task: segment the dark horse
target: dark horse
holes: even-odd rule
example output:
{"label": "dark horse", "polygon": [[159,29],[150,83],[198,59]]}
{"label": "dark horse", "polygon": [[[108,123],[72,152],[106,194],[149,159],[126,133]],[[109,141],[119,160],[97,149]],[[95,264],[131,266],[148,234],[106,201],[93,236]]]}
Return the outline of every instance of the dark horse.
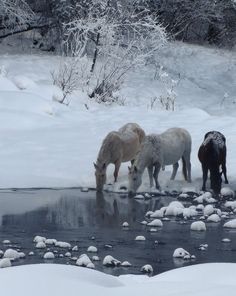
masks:
{"label": "dark horse", "polygon": [[[210,175],[211,187],[215,194],[219,194],[221,190],[221,185],[222,181],[221,177],[222,173],[224,174],[225,182],[228,185],[228,181],[226,173],[226,139],[223,134],[217,131],[210,131],[204,135],[204,140],[199,149],[198,153],[198,157],[202,165],[203,177],[203,183],[202,190],[205,191],[206,189],[206,182],[208,173],[208,169],[210,171]],[[222,172],[220,172],[220,165],[222,169]]]}

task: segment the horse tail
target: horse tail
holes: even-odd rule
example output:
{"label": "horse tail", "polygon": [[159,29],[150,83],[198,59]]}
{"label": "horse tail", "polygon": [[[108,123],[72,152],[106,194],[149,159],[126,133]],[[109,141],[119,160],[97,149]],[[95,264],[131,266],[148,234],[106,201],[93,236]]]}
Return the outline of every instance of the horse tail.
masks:
{"label": "horse tail", "polygon": [[186,160],[185,161],[184,157],[182,157],[182,164],[183,162],[182,172],[185,179],[187,182],[187,173]]}

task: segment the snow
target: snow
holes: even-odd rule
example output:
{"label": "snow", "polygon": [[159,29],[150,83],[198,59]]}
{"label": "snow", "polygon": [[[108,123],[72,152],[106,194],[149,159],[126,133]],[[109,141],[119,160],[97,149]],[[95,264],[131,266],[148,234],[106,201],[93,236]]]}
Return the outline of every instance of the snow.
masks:
{"label": "snow", "polygon": [[174,201],[170,203],[166,209],[165,214],[165,215],[170,216],[176,216],[182,214],[183,212],[184,207],[182,203],[178,201]]}
{"label": "snow", "polygon": [[46,248],[46,244],[42,241],[41,241],[37,242],[37,243],[35,247],[39,249],[43,249]]}
{"label": "snow", "polygon": [[80,255],[80,256],[76,262],[76,265],[81,266],[87,267],[90,268],[93,266],[94,266],[92,262],[88,256],[86,255],[88,254],[84,254]]}
{"label": "snow", "polygon": [[206,216],[208,216],[214,213],[215,210],[213,206],[211,205],[206,205],[203,211],[203,214]]}
{"label": "snow", "polygon": [[[87,190],[95,187],[94,169],[92,164],[95,160],[102,141],[108,132],[116,130],[128,122],[136,122],[148,133],[159,133],[173,126],[184,127],[189,130],[193,141],[191,158],[193,183],[187,184],[182,177],[180,168],[175,181],[170,181],[172,166],[166,166],[165,171],[160,172],[159,181],[163,190],[183,192],[182,197],[187,197],[187,191],[200,192],[202,184],[202,174],[197,152],[205,133],[210,130],[220,130],[227,138],[227,171],[230,184],[221,189],[222,196],[233,196],[236,188],[236,162],[235,147],[236,143],[235,100],[236,53],[180,43],[172,43],[159,60],[170,75],[182,77],[177,88],[176,108],[174,112],[164,110],[158,105],[151,108],[149,103],[153,97],[161,95],[162,89],[160,81],[153,79],[154,70],[152,66],[132,72],[118,94],[125,99],[125,106],[104,106],[87,99],[86,94],[81,91],[76,92],[71,98],[70,106],[60,104],[54,100],[61,96],[61,91],[53,85],[50,73],[59,65],[59,57],[43,55],[14,55],[4,54],[0,55],[0,66],[6,67],[7,77],[0,76],[0,124],[1,142],[0,157],[1,161],[0,172],[1,179],[0,188],[49,187],[70,187],[79,186]],[[161,296],[176,295],[211,296],[234,295],[236,287],[235,278],[236,264],[217,264],[197,265],[176,269],[151,278],[135,276],[114,277],[92,270],[83,269],[75,266],[45,264],[21,266],[0,269],[0,293],[4,295],[27,295],[41,296],[40,282],[47,288],[47,294],[60,296],[68,294],[72,296],[81,293],[91,295],[144,295],[148,290]],[[149,215],[155,220],[165,215],[183,215],[187,218],[192,216],[193,208],[184,208],[183,204],[176,202],[158,212],[153,212]],[[129,163],[125,163],[121,165],[117,184],[109,186],[109,190],[120,192],[120,186],[128,186],[127,175]],[[18,259],[25,254],[8,248],[0,262],[0,267],[11,266],[11,259]],[[72,248],[68,242],[57,242],[37,235],[34,239],[35,244],[44,248],[48,242],[62,248]],[[75,263],[93,269],[94,265],[86,254],[82,254]],[[211,193],[207,192],[194,200],[199,203],[215,203]],[[109,255],[102,260],[104,265],[120,266],[120,261]],[[148,176],[145,171],[140,192],[150,192]],[[196,221],[191,224],[191,230],[206,230],[205,222]],[[107,183],[113,183],[113,165],[107,171]],[[205,215],[215,215],[213,206],[202,209]],[[224,223],[224,227],[236,228],[236,219]],[[226,203],[226,207],[236,210],[236,201]],[[151,196],[138,194],[141,199]],[[26,278],[28,284],[22,285]],[[151,270],[150,265],[144,269]],[[189,253],[184,255],[192,258]]]}
{"label": "snow", "polygon": [[192,223],[190,227],[191,230],[196,231],[206,231],[206,226],[204,222],[202,221],[196,221]]}
{"label": "snow", "polygon": [[46,240],[46,238],[41,236],[35,236],[33,240],[33,242],[37,242],[35,243],[41,242],[45,242]]}
{"label": "snow", "polygon": [[13,249],[7,249],[4,253],[3,257],[5,258],[9,258],[11,260],[19,259],[21,257],[21,253],[20,253],[17,251]]}
{"label": "snow", "polygon": [[52,252],[46,252],[43,257],[45,259],[54,259],[55,257],[54,253]]}
{"label": "snow", "polygon": [[147,264],[141,267],[141,272],[146,273],[152,273],[153,271],[153,267],[149,264]]}
{"label": "snow", "polygon": [[211,215],[207,218],[208,223],[209,222],[213,222],[217,223],[221,221],[221,217],[220,219],[219,215],[215,214],[213,214]]}
{"label": "snow", "polygon": [[62,248],[71,248],[71,244],[67,242],[59,241],[58,240],[55,244],[55,246]]}
{"label": "snow", "polygon": [[[0,188],[22,187],[63,187],[80,186],[84,188],[95,188],[95,183],[93,163],[96,159],[99,148],[106,134],[112,130],[116,130],[129,121],[138,123],[148,133],[154,132],[159,133],[171,127],[176,126],[187,128],[192,136],[192,184],[187,184],[183,179],[179,168],[175,181],[169,181],[172,166],[166,166],[165,171],[160,172],[160,184],[163,189],[174,190],[184,193],[184,187],[197,193],[202,186],[201,178],[202,174],[197,152],[205,133],[210,130],[220,130],[227,138],[227,169],[230,184],[226,187],[234,190],[236,186],[236,158],[234,154],[236,128],[234,103],[235,87],[233,80],[236,74],[236,69],[235,65],[236,55],[232,52],[179,43],[172,43],[163,52],[160,60],[166,72],[174,79],[181,76],[180,82],[175,90],[177,94],[175,112],[167,111],[158,105],[150,109],[150,99],[162,94],[163,88],[160,81],[153,78],[155,69],[151,66],[132,72],[118,94],[125,99],[125,106],[116,105],[106,106],[88,100],[85,93],[79,91],[72,95],[70,105],[66,106],[52,100],[61,91],[54,86],[50,73],[58,67],[60,57],[43,55],[16,55],[4,54],[0,55],[0,65],[5,67],[8,76],[0,78],[0,116],[1,148],[0,153],[1,162],[0,173],[1,177]],[[109,190],[119,190],[122,185],[127,186],[128,162],[121,165],[117,186],[110,185]],[[145,171],[140,191],[150,192],[148,177]],[[113,165],[108,167],[107,178],[107,183],[113,183]],[[227,99],[223,100],[225,92],[229,93]],[[158,118],[158,125],[153,124]]]}
{"label": "snow", "polygon": [[173,257],[176,258],[185,258],[186,256],[190,256],[190,253],[189,252],[182,248],[179,248],[175,249],[175,250],[173,254]]}
{"label": "snow", "polygon": [[227,222],[223,225],[223,227],[228,228],[236,228],[236,219],[232,219],[234,220],[231,220]]}
{"label": "snow", "polygon": [[148,223],[147,226],[158,227],[162,227],[163,225],[162,221],[158,219],[154,219],[154,220]]}
{"label": "snow", "polygon": [[0,259],[0,268],[4,268],[12,266],[11,265],[11,260],[8,258],[2,258],[4,259]]}
{"label": "snow", "polygon": [[121,264],[121,262],[110,255],[107,255],[103,260],[103,265],[108,266],[117,266]]}
{"label": "snow", "polygon": [[124,223],[123,221],[122,227],[129,227],[129,223],[125,221]]}
{"label": "snow", "polygon": [[[78,267],[54,264],[40,264],[21,266],[6,268],[0,270],[1,286],[1,292],[6,296],[14,295],[25,296],[38,296],[42,295],[42,289],[40,289],[40,282],[47,288],[46,295],[52,295],[63,296],[69,294],[72,296],[78,295],[78,292],[89,295],[107,296],[111,294],[115,296],[121,295],[126,296],[131,295],[142,296],[148,293],[153,294],[157,291],[159,296],[177,295],[210,296],[234,295],[236,287],[235,278],[236,268],[236,264],[230,263],[211,263],[209,264],[202,264],[175,269],[158,275],[153,277],[125,275],[118,277],[111,276],[97,271]],[[22,284],[27,277],[27,284],[23,285]]]}
{"label": "snow", "polygon": [[98,251],[97,247],[93,246],[89,246],[87,250],[87,252],[97,253],[96,252]]}
{"label": "snow", "polygon": [[139,235],[140,236],[136,236],[135,239],[137,241],[145,241],[146,240],[145,236]]}

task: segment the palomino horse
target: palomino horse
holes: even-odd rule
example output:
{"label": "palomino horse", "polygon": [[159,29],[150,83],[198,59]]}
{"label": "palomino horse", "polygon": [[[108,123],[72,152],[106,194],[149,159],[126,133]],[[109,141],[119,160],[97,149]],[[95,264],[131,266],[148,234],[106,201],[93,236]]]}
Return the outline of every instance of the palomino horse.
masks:
{"label": "palomino horse", "polygon": [[[226,140],[223,134],[217,131],[210,131],[204,135],[204,140],[199,149],[198,153],[198,157],[202,165],[203,179],[202,191],[206,191],[206,185],[208,170],[210,171],[210,175],[211,187],[215,194],[219,194],[221,189],[221,185],[222,181],[221,177],[222,173],[224,174],[225,182],[228,185],[228,181],[226,173]],[[222,172],[220,172],[220,165],[222,168]]]}
{"label": "palomino horse", "polygon": [[118,173],[121,163],[134,160],[135,155],[139,151],[141,143],[145,137],[145,133],[139,125],[135,123],[127,123],[117,131],[113,131],[108,134],[103,141],[102,145],[98,154],[96,165],[94,162],[96,181],[96,185],[97,191],[102,191],[104,185],[106,181],[106,174],[107,166],[111,163],[115,164],[114,177],[115,182],[117,181]]}
{"label": "palomino horse", "polygon": [[160,186],[158,180],[158,176],[160,169],[165,167],[167,165],[173,165],[173,171],[171,176],[171,180],[174,180],[179,166],[178,162],[182,157],[183,165],[183,174],[186,181],[191,182],[191,165],[190,161],[191,147],[191,137],[188,131],[184,129],[180,128],[171,128],[160,134],[153,134],[146,136],[141,146],[140,152],[138,153],[136,158],[131,168],[129,168],[129,193],[134,194],[142,183],[142,176],[145,169],[147,166],[149,177],[150,183],[150,187],[154,186],[153,185],[153,179],[154,177],[156,188],[160,190]]}

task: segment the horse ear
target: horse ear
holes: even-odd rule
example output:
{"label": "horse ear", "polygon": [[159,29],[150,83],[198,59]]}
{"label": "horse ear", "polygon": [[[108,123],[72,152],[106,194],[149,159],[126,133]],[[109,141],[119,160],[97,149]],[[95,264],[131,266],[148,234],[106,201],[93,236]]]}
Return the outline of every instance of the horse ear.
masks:
{"label": "horse ear", "polygon": [[94,164],[93,162],[95,169],[98,169],[98,167],[95,162]]}

